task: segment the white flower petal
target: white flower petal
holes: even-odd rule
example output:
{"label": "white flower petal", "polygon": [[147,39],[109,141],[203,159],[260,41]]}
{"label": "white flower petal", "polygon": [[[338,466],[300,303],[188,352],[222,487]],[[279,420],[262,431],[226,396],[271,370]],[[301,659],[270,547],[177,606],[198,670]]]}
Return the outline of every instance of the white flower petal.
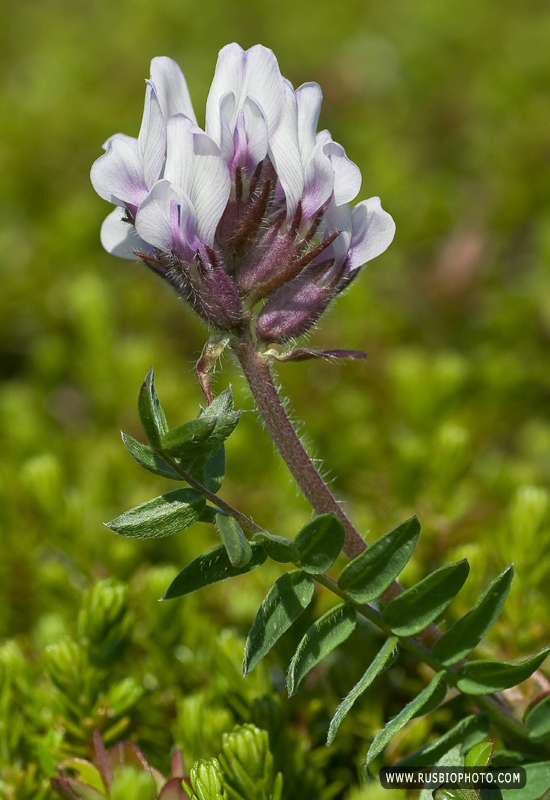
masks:
{"label": "white flower petal", "polygon": [[244,119],[250,165],[253,170],[258,163],[266,157],[268,148],[268,129],[265,117],[262,110],[255,100],[247,98],[243,106]]}
{"label": "white flower petal", "polygon": [[178,186],[187,194],[196,211],[198,234],[202,241],[209,246],[213,245],[215,231],[228,201],[231,187],[228,168],[221,156],[217,144],[189,120],[181,115],[176,115],[170,119],[167,128],[167,158],[164,177]]}
{"label": "white flower petal", "polygon": [[320,258],[325,258],[330,257],[334,258],[336,263],[341,264],[347,256],[352,237],[352,211],[348,204],[338,206],[331,204],[324,216],[324,224],[326,228],[325,235],[329,235],[339,230],[340,234],[328,249],[324,252]]}
{"label": "white flower petal", "polygon": [[145,103],[144,114],[138,140],[138,148],[143,160],[144,179],[147,188],[150,189],[160,176],[164,162],[166,151],[166,125],[154,87],[148,82]]}
{"label": "white flower petal", "polygon": [[303,164],[305,165],[309,159],[315,147],[317,126],[322,102],[322,92],[320,87],[317,83],[311,82],[302,85],[296,90],[297,112],[298,140]]}
{"label": "white flower petal", "polygon": [[201,130],[184,115],[178,114],[171,117],[167,124],[167,155],[164,173],[165,178],[182,189],[188,194],[192,180],[194,151],[194,132]]}
{"label": "white flower petal", "polygon": [[166,57],[154,57],[151,62],[151,80],[158,98],[161,111],[167,121],[173,114],[182,113],[196,123],[196,119],[188,89],[184,76],[179,66],[173,59]]}
{"label": "white flower petal", "polygon": [[184,259],[191,260],[200,244],[197,237],[197,231],[195,211],[191,202],[187,195],[180,189],[166,180],[161,180],[156,184],[141,205],[136,217],[136,229],[140,237],[156,248],[166,253],[176,252]]}
{"label": "white flower petal", "polygon": [[255,46],[244,52],[237,43],[231,43],[220,51],[206,106],[206,121],[205,130],[217,143],[221,144],[220,132],[221,128],[220,119],[222,98],[230,91],[235,95],[235,104],[232,117],[227,121],[233,131],[238,113],[243,109],[247,96],[259,105],[263,113],[270,133],[276,129],[282,117],[283,111],[283,82],[276,59],[271,50],[260,45]]}
{"label": "white flower petal", "polygon": [[352,211],[352,235],[349,260],[349,270],[353,271],[382,253],[390,246],[395,234],[395,224],[391,216],[382,209],[379,197],[373,197],[360,203]]}
{"label": "white flower petal", "polygon": [[97,193],[103,198],[118,205],[126,203],[137,207],[147,193],[143,171],[143,165],[139,153],[137,140],[127,137],[115,136],[109,140],[106,153],[94,162],[91,171],[91,181]]}
{"label": "white flower petal", "polygon": [[210,246],[214,244],[214,236],[219,222],[228,202],[231,188],[231,182],[227,166],[221,157],[219,149],[215,143],[205,133],[195,133],[194,140],[193,180],[190,187],[189,194],[197,215],[197,231],[202,242]]}
{"label": "white flower petal", "polygon": [[131,260],[138,260],[138,257],[134,255],[134,251],[150,253],[151,249],[137,234],[133,226],[123,220],[125,213],[124,209],[117,207],[104,221],[101,228],[100,238],[103,246],[108,252],[116,256]]}
{"label": "white flower petal", "polygon": [[336,205],[340,205],[351,202],[357,195],[360,189],[362,180],[361,172],[355,163],[350,160],[346,155],[344,148],[339,144],[332,141],[328,131],[321,133],[328,134],[328,140],[324,146],[323,151],[330,159],[334,172],[334,201]]}
{"label": "white flower petal", "polygon": [[286,198],[287,210],[287,217],[292,216],[302,195],[304,187],[304,178],[298,140],[297,106],[295,94],[290,83],[285,81],[284,85],[285,97],[284,113],[281,122],[273,136],[270,135],[270,155]]}
{"label": "white flower petal", "polygon": [[[221,108],[222,98],[230,92],[234,95],[235,99],[231,117],[226,117],[226,121],[232,132],[234,128],[237,110],[237,102],[240,101],[243,83],[244,71],[244,52],[238,44],[234,43],[224,46],[219,53],[214,76],[207,100],[205,130],[220,146],[221,142]],[[224,110],[224,116],[228,112],[227,106]]]}

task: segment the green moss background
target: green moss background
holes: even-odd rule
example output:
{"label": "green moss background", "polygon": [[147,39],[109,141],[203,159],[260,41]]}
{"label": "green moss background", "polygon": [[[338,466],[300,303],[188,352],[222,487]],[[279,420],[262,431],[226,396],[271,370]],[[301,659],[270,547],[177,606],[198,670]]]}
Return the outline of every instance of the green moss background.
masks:
{"label": "green moss background", "polygon": [[[232,39],[247,47],[260,42],[276,51],[283,74],[296,84],[316,79],[325,95],[321,121],[363,171],[362,199],[377,194],[398,225],[391,250],[372,263],[324,319],[309,341],[317,346],[365,349],[368,362],[333,365],[313,362],[280,365],[279,378],[308,440],[357,525],[371,541],[414,512],[420,517],[424,535],[403,582],[415,580],[437,565],[468,556],[473,573],[449,614],[465,612],[492,578],[513,560],[517,570],[510,600],[486,647],[501,659],[532,653],[549,640],[550,422],[549,405],[550,257],[550,7],[541,0],[435,0],[243,1],[211,0],[2,0],[0,191],[0,527],[0,635],[5,659],[22,658],[30,685],[50,698],[43,649],[77,635],[76,617],[84,595],[97,580],[111,577],[129,584],[133,637],[104,684],[130,675],[142,693],[119,733],[138,742],[166,772],[170,746],[185,743],[195,757],[216,755],[217,735],[239,721],[261,721],[253,706],[275,686],[286,732],[300,728],[312,773],[326,775],[334,796],[345,796],[370,737],[419,677],[414,665],[395,673],[383,691],[360,706],[335,754],[320,749],[331,712],[360,669],[345,650],[332,681],[324,671],[298,702],[290,706],[279,686],[293,644],[279,646],[265,674],[222,689],[211,683],[221,628],[232,631],[229,675],[238,674],[241,641],[276,568],[159,609],[154,602],[177,569],[216,541],[206,525],[163,541],[137,542],[118,538],[101,523],[166,489],[167,482],[140,471],[124,450],[118,430],[140,437],[135,399],[140,382],[153,364],[159,393],[173,425],[195,416],[202,398],[192,371],[207,332],[164,286],[143,267],[103,253],[98,230],[109,208],[89,184],[89,168],[115,130],[137,135],[150,58],[169,54],[183,67],[200,122],[218,50]],[[215,382],[217,391],[233,382],[237,405],[248,411],[228,445],[228,476],[223,496],[274,533],[292,536],[310,515],[261,428],[236,367],[227,359]],[[57,731],[35,779],[40,780],[62,752],[87,752],[90,731],[75,718],[75,735],[66,732],[66,710],[22,693],[21,704],[34,704],[17,739],[0,747],[0,768],[24,770],[39,757],[24,731]],[[208,710],[205,742],[185,742],[183,708],[196,701]],[[402,745],[406,753],[430,733],[423,729]],[[374,644],[365,631],[365,659]]]}

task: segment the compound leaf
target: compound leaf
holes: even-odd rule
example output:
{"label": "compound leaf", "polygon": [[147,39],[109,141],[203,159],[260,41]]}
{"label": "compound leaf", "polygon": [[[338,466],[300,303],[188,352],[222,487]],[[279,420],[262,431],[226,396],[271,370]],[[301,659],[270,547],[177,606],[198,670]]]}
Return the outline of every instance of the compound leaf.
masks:
{"label": "compound leaf", "polygon": [[267,554],[271,559],[280,563],[284,563],[295,562],[299,560],[299,554],[292,540],[285,537],[270,534],[266,532],[259,532],[254,535],[254,540],[262,543]]}
{"label": "compound leaf", "polygon": [[337,558],[344,544],[345,538],[345,531],[342,523],[336,515],[330,513],[319,515],[308,523],[299,531],[294,540],[294,544],[300,555],[300,562],[303,570],[311,574],[321,574],[330,568]]}
{"label": "compound leaf", "polygon": [[242,567],[249,563],[252,556],[252,551],[251,546],[242,529],[238,523],[234,518],[222,513],[216,513],[215,518],[215,525],[221,537],[232,567]]}
{"label": "compound leaf", "polygon": [[147,375],[141,387],[138,399],[138,410],[142,425],[149,441],[155,447],[159,445],[163,437],[168,431],[168,425],[154,386],[154,372],[152,368]]}
{"label": "compound leaf", "polygon": [[122,439],[126,448],[140,466],[152,473],[170,479],[180,481],[184,479],[168,465],[162,459],[152,448],[137,441],[127,434],[122,433]]}
{"label": "compound leaf", "polygon": [[407,520],[380,538],[344,568],[338,579],[338,587],[347,592],[352,599],[361,603],[366,603],[378,598],[397,577],[405,566],[410,558],[416,544],[420,531],[420,524],[416,516]]}
{"label": "compound leaf", "polygon": [[333,741],[341,723],[350,710],[357,699],[371,684],[377,676],[383,672],[396,657],[398,650],[398,637],[390,637],[385,643],[362,677],[339,705],[331,721],[327,739],[327,745],[330,745]]}
{"label": "compound leaf", "polygon": [[196,558],[182,570],[174,579],[163,596],[163,600],[173,599],[188,594],[211,584],[252,571],[263,564],[267,557],[262,545],[251,543],[252,554],[251,559],[244,567],[234,567],[229,560],[225,547],[222,545]]}
{"label": "compound leaf", "polygon": [[376,735],[370,747],[362,767],[367,767],[384,749],[394,735],[399,731],[413,718],[427,713],[435,708],[443,699],[446,693],[446,672],[442,671],[436,674],[428,686],[395,717],[387,723],[383,729]]}
{"label": "compound leaf", "polygon": [[495,579],[471,610],[453,624],[434,645],[433,654],[442,664],[449,665],[455,663],[464,657],[475,648],[495,623],[507,597],[513,576],[513,568],[511,564],[502,574]]}
{"label": "compound leaf", "polygon": [[167,493],[144,503],[126,512],[107,524],[114,532],[128,537],[139,538],[160,538],[172,535],[187,528],[199,520],[206,504],[202,495],[191,489],[179,489]]}
{"label": "compound leaf", "polygon": [[463,560],[440,568],[410,588],[394,599],[387,605],[382,614],[382,620],[389,626],[393,633],[402,636],[412,635],[422,630],[435,619],[439,616],[463,586],[470,569],[467,560]]}
{"label": "compound leaf", "polygon": [[290,664],[287,677],[287,686],[289,695],[293,695],[303,677],[318,663],[348,638],[356,627],[356,610],[348,604],[343,603],[328,611],[310,627],[302,639]]}
{"label": "compound leaf", "polygon": [[490,727],[490,722],[488,716],[483,714],[473,714],[462,720],[450,730],[437,739],[424,746],[411,755],[398,762],[396,766],[403,766],[412,765],[416,767],[430,766],[434,764],[446,753],[458,744],[465,750],[477,744],[486,737]]}
{"label": "compound leaf", "polygon": [[459,690],[467,694],[481,694],[499,692],[516,685],[530,677],[545,660],[550,651],[550,644],[534,655],[520,662],[507,662],[488,660],[480,660],[468,662],[459,668],[457,672],[458,677],[457,686]]}
{"label": "compound leaf", "polygon": [[314,586],[312,579],[301,570],[293,570],[281,576],[271,588],[263,602],[254,620],[245,645],[243,664],[243,674],[250,672],[269,651],[309,604],[313,596]]}

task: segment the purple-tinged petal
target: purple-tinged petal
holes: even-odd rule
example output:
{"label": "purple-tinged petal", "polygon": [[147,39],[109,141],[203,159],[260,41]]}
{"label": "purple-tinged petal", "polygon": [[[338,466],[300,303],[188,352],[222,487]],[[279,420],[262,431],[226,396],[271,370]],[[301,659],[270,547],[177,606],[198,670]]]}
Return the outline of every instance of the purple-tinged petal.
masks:
{"label": "purple-tinged petal", "polygon": [[290,83],[285,81],[284,85],[285,99],[284,112],[281,122],[274,135],[270,135],[270,155],[286,199],[287,209],[287,218],[292,217],[302,196],[304,185],[304,178],[298,140],[297,104],[295,94]]}
{"label": "purple-tinged petal", "polygon": [[221,157],[219,148],[213,140],[182,115],[175,115],[169,120],[167,128],[168,150],[164,176],[173,183],[181,187],[188,196],[196,211],[198,235],[205,244],[212,246],[217,226],[229,199],[231,184],[227,166]]}
{"label": "purple-tinged petal", "polygon": [[149,254],[153,253],[152,248],[142,239],[138,235],[134,227],[130,223],[123,221],[126,214],[125,208],[117,207],[104,221],[101,228],[100,238],[103,246],[108,252],[116,256],[131,260],[136,260],[139,258],[133,252],[143,252]]}
{"label": "purple-tinged petal", "polygon": [[214,77],[208,97],[206,109],[206,131],[217,143],[221,145],[221,100],[227,92],[233,92],[235,99],[233,115],[226,120],[232,130],[235,126],[237,114],[243,109],[247,96],[256,101],[262,110],[270,132],[275,129],[281,120],[283,103],[282,79],[276,59],[272,51],[260,45],[256,45],[245,52],[238,44],[234,43],[223,48],[219,54]]}
{"label": "purple-tinged petal", "polygon": [[320,87],[317,83],[311,82],[302,85],[295,92],[297,104],[297,125],[299,146],[303,164],[306,164],[314,149],[316,142],[316,135],[317,127],[322,101],[322,92]]}
{"label": "purple-tinged petal", "polygon": [[373,197],[360,203],[352,211],[352,234],[347,272],[353,272],[361,266],[384,252],[390,246],[395,234],[395,224],[391,216],[382,209],[379,197]]}
{"label": "purple-tinged petal", "polygon": [[91,173],[91,180],[95,190],[102,198],[118,205],[128,204],[138,206],[147,193],[143,171],[143,166],[138,149],[138,142],[130,138],[117,136],[109,140],[106,153],[96,160],[92,166]]}
{"label": "purple-tinged petal", "polygon": [[[231,116],[224,117],[232,131],[235,124],[236,114],[239,109],[237,104],[241,97],[241,93],[244,80],[244,52],[238,44],[232,43],[224,47],[219,53],[214,76],[208,96],[206,106],[206,115],[205,130],[217,143],[221,145],[222,109],[222,100],[229,91],[234,95],[235,100]],[[224,107],[224,114],[228,113],[228,108]]]}
{"label": "purple-tinged petal", "polygon": [[240,113],[243,115],[244,129],[246,136],[248,156],[247,159],[247,165],[250,172],[253,172],[258,164],[266,157],[268,149],[268,126],[263,111],[256,101],[250,98],[247,98]]}
{"label": "purple-tinged petal", "polygon": [[247,96],[256,101],[262,110],[270,131],[274,130],[281,120],[283,111],[284,96],[283,89],[283,81],[275,55],[271,50],[261,45],[255,45],[244,53],[245,67],[245,83],[243,87],[242,104]]}
{"label": "purple-tinged petal", "polygon": [[145,185],[149,190],[159,178],[162,170],[166,153],[166,126],[155,91],[152,85],[148,83],[146,91],[144,114],[138,140],[138,151],[142,158]]}
{"label": "purple-tinged petal", "polygon": [[102,150],[106,151],[112,139],[113,140],[119,138],[126,140],[130,143],[134,143],[134,146],[137,142],[136,137],[132,137],[126,134],[122,133],[117,133],[108,138],[102,145]]}
{"label": "purple-tinged petal", "polygon": [[352,212],[349,205],[336,206],[332,203],[325,213],[323,222],[328,234],[332,234],[336,231],[340,231],[340,235],[335,240],[332,244],[330,249],[323,257],[331,256],[337,264],[342,264],[347,257],[352,235]]}
{"label": "purple-tinged petal", "polygon": [[346,154],[344,149],[340,144],[333,142],[328,132],[322,132],[328,134],[328,140],[324,145],[323,149],[325,154],[330,160],[334,173],[334,194],[333,198],[334,202],[337,206],[351,202],[357,195],[360,189],[362,180],[360,171],[356,164],[349,159]]}
{"label": "purple-tinged petal", "polygon": [[221,156],[227,164],[230,164],[234,154],[234,121],[236,117],[235,107],[236,109],[235,96],[233,92],[228,92],[220,99],[220,106],[219,129],[215,135],[213,131],[207,131],[208,135],[219,144]]}
{"label": "purple-tinged petal", "polygon": [[196,119],[188,89],[184,76],[179,66],[173,59],[166,57],[154,57],[151,62],[151,80],[158,98],[161,111],[166,121],[174,114],[182,113],[196,123]]}
{"label": "purple-tinged petal", "polygon": [[325,155],[323,143],[319,142],[313,151],[304,169],[304,178],[305,182],[302,200],[303,218],[307,220],[314,216],[330,198],[333,193],[335,175],[330,159]]}
{"label": "purple-tinged petal", "polygon": [[140,237],[158,250],[168,253],[175,252],[184,260],[191,261],[200,245],[197,235],[195,210],[186,194],[180,189],[165,179],[156,184],[141,205],[136,216],[136,229]]}

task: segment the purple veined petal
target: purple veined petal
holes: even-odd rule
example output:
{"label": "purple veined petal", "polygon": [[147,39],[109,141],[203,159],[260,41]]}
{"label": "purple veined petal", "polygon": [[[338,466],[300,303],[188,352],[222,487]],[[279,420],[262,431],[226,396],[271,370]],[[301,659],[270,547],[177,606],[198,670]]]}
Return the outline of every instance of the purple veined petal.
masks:
{"label": "purple veined petal", "polygon": [[155,90],[151,83],[147,81],[147,86],[143,119],[138,139],[138,150],[143,160],[144,181],[146,186],[149,190],[160,177],[166,153],[166,125]]}
{"label": "purple veined petal", "polygon": [[214,76],[208,96],[206,106],[206,113],[205,130],[217,143],[221,145],[221,127],[222,99],[229,93],[233,93],[235,101],[230,116],[228,116],[228,108],[224,108],[224,116],[229,127],[233,130],[237,111],[237,103],[240,98],[244,79],[244,52],[238,44],[232,43],[224,47],[219,53]]}
{"label": "purple veined petal", "polygon": [[323,149],[326,156],[330,159],[332,167],[334,171],[334,203],[338,206],[352,201],[357,195],[360,189],[362,180],[361,173],[357,165],[348,158],[343,147],[340,144],[333,142],[331,137],[327,130],[319,133],[319,137],[326,136],[326,140]]}
{"label": "purple veined petal", "polygon": [[282,119],[284,102],[284,96],[283,81],[275,55],[271,50],[261,45],[256,45],[245,52],[245,72],[246,84],[243,88],[242,105],[246,96],[253,99],[260,106],[266,121],[269,132],[274,131]]}
{"label": "purple veined petal", "polygon": [[96,160],[92,166],[91,173],[91,181],[96,191],[102,198],[118,205],[128,204],[138,206],[147,193],[143,171],[143,165],[138,150],[138,142],[128,137],[115,136],[109,140],[106,153]]}
{"label": "purple veined petal", "polygon": [[151,62],[150,79],[158,98],[161,111],[167,121],[173,114],[182,113],[196,123],[196,119],[186,81],[180,67],[173,59],[166,57],[154,57]]}
{"label": "purple veined petal", "polygon": [[360,203],[352,211],[352,233],[349,259],[348,272],[353,272],[361,266],[384,252],[390,246],[395,234],[395,224],[391,216],[381,208],[380,197],[373,197]]}
{"label": "purple veined petal", "polygon": [[166,253],[170,253],[174,251],[184,259],[188,261],[192,260],[200,244],[197,235],[197,230],[195,210],[188,196],[178,187],[172,184],[167,180],[160,180],[153,188],[141,205],[137,213],[135,225],[139,236],[153,247]]}
{"label": "purple veined petal", "polygon": [[228,92],[220,99],[219,131],[215,134],[211,131],[207,133],[219,145],[221,156],[227,164],[230,164],[234,154],[234,123],[236,118],[235,107],[235,96],[233,92]]}
{"label": "purple veined petal", "polygon": [[205,130],[217,143],[220,129],[221,99],[228,92],[233,92],[235,99],[234,117],[228,120],[230,127],[234,129],[238,112],[242,109],[248,96],[258,103],[265,117],[270,133],[276,129],[282,117],[284,100],[283,91],[283,82],[276,58],[270,49],[257,45],[244,52],[238,44],[232,43],[223,48],[219,54],[214,77],[207,100]]}
{"label": "purple veined petal", "polygon": [[323,142],[319,141],[316,145],[304,167],[304,190],[302,200],[303,219],[306,220],[314,216],[329,199],[333,193],[335,177],[331,161],[324,152]]}
{"label": "purple veined petal", "polygon": [[183,115],[175,115],[169,120],[167,128],[167,158],[164,175],[167,179],[181,188],[188,196],[196,211],[198,236],[206,244],[212,247],[217,226],[229,199],[231,184],[228,168],[221,156],[219,148],[215,142]]}
{"label": "purple veined petal", "polygon": [[234,158],[235,164],[246,164],[251,175],[259,162],[266,158],[268,147],[268,133],[267,124],[262,110],[254,100],[247,98],[239,114],[235,131],[235,153]]}
{"label": "purple veined petal", "polygon": [[134,228],[128,222],[124,222],[125,210],[118,206],[114,211],[109,214],[102,224],[100,236],[101,242],[106,251],[114,255],[130,260],[138,260],[138,257],[134,255],[134,251],[152,254],[153,250],[144,240],[139,237]]}
{"label": "purple veined petal", "polygon": [[297,118],[298,140],[303,165],[307,163],[315,147],[317,126],[322,102],[322,92],[320,87],[317,83],[312,82],[301,85],[295,92],[297,104]]}
{"label": "purple veined petal", "polygon": [[324,215],[323,224],[325,228],[325,235],[329,235],[340,230],[340,234],[323,254],[323,258],[333,258],[336,264],[342,264],[348,255],[349,248],[351,243],[353,219],[351,209],[348,204],[338,206],[331,204]]}
{"label": "purple veined petal", "polygon": [[287,218],[292,216],[302,195],[304,187],[304,176],[298,141],[297,103],[294,91],[290,83],[286,81],[284,82],[285,102],[283,118],[274,135],[270,137],[270,156],[273,163],[286,199],[287,211]]}
{"label": "purple veined petal", "polygon": [[194,158],[193,180],[190,188],[189,195],[196,211],[198,234],[202,242],[210,246],[213,246],[216,229],[229,200],[231,183],[228,167],[221,157],[219,149],[215,143],[205,134],[201,132],[194,135]]}

